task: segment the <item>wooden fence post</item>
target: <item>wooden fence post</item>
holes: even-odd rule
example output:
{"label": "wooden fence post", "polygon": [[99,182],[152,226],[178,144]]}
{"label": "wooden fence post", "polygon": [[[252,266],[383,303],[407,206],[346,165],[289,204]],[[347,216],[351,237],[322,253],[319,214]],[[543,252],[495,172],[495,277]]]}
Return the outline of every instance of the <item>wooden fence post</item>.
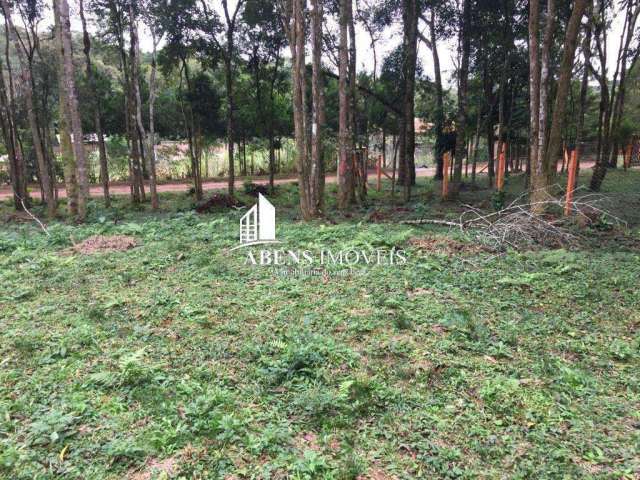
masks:
{"label": "wooden fence post", "polygon": [[577,149],[574,149],[571,153],[568,169],[568,177],[566,197],[565,211],[564,213],[566,217],[571,215],[576,181],[577,161]]}

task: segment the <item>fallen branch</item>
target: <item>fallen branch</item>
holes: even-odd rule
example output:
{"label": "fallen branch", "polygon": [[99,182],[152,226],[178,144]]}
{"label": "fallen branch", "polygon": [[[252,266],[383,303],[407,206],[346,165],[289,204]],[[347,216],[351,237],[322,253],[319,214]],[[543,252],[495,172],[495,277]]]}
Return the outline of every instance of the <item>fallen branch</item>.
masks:
{"label": "fallen branch", "polygon": [[[464,211],[457,222],[434,219],[420,219],[401,222],[405,224],[414,225],[430,224],[447,226],[458,229],[462,232],[468,231],[479,242],[496,251],[502,251],[508,248],[522,250],[540,246],[555,248],[575,246],[581,237],[574,229],[570,229],[570,218],[547,215],[540,215],[532,212],[540,207],[545,211],[555,209],[561,211],[565,204],[565,198],[555,198],[548,194],[548,200],[531,203],[522,202],[529,193],[524,193],[500,211],[488,213],[470,205],[464,205]],[[626,223],[597,205],[608,199],[600,194],[585,194],[571,203],[573,213],[589,223],[605,218],[619,225]]]}
{"label": "fallen branch", "polygon": [[46,235],[50,237],[51,236],[46,227],[34,214],[32,214],[26,206],[24,201],[19,195],[18,197],[24,210],[31,218],[37,222]]}

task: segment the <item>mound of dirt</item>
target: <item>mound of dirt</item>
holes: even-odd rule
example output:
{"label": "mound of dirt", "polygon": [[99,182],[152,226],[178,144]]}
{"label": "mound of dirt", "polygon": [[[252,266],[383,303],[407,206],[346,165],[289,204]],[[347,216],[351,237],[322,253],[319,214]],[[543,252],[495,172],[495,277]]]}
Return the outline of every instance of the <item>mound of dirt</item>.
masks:
{"label": "mound of dirt", "polygon": [[82,242],[74,245],[71,249],[74,252],[87,255],[90,254],[103,252],[124,251],[128,250],[137,246],[137,242],[135,238],[128,236],[121,236],[117,235],[113,236],[108,236],[97,235],[87,238]]}
{"label": "mound of dirt", "polygon": [[236,198],[227,194],[214,194],[212,197],[197,204],[195,209],[197,213],[206,213],[221,209],[226,209],[234,207],[240,207],[245,205],[236,199]]}
{"label": "mound of dirt", "polygon": [[488,251],[485,246],[468,243],[464,243],[450,238],[437,236],[413,237],[409,242],[409,244],[418,248],[423,251],[433,253],[444,254],[450,256],[463,253],[479,253]]}

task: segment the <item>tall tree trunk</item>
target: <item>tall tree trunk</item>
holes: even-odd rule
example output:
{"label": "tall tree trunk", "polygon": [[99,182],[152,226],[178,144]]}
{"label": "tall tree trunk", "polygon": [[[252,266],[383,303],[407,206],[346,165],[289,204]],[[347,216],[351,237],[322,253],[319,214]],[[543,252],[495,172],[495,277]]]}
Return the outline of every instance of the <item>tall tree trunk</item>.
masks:
{"label": "tall tree trunk", "polygon": [[82,222],[86,219],[89,188],[86,153],[84,147],[82,126],[75,84],[75,71],[73,63],[73,57],[69,13],[69,8],[67,0],[56,0],[53,7],[57,9],[60,31],[62,67],[62,82],[64,89],[63,95],[66,101],[65,113],[73,134],[73,148],[75,160],[78,189],[78,206],[77,219]]}
{"label": "tall tree trunk", "polygon": [[37,160],[39,173],[43,189],[43,199],[47,206],[47,214],[51,219],[55,216],[57,205],[54,190],[54,180],[51,176],[49,170],[49,163],[46,156],[37,120],[33,96],[33,90],[34,86],[31,68],[28,57],[20,40],[12,19],[12,11],[10,6],[8,0],[0,0],[9,34],[10,40],[13,44],[18,56],[21,67],[21,78],[24,88],[23,90],[26,103],[28,120],[33,140],[33,144]]}
{"label": "tall tree trunk", "polygon": [[436,137],[435,150],[436,180],[442,180],[443,176],[444,132],[444,96],[442,82],[440,62],[437,46],[437,39],[435,21],[435,8],[431,6],[431,15],[429,19],[430,40],[434,66],[434,74],[436,93],[435,130]]}
{"label": "tall tree trunk", "polygon": [[572,13],[567,28],[565,36],[562,59],[560,65],[555,99],[552,120],[547,149],[545,155],[545,162],[549,167],[549,185],[553,182],[556,173],[558,156],[560,155],[560,151],[565,123],[566,100],[568,96],[571,80],[573,64],[582,17],[585,11],[587,4],[587,0],[575,0]]}
{"label": "tall tree trunk", "polygon": [[226,40],[227,42],[224,55],[226,91],[227,99],[227,135],[229,168],[228,185],[228,190],[230,195],[234,195],[235,183],[235,160],[234,156],[235,142],[235,106],[233,72],[234,39],[236,23],[236,17],[243,0],[237,0],[235,11],[230,15],[227,0],[222,0],[222,4],[224,11],[227,26],[226,31]]}
{"label": "tall tree trunk", "polygon": [[292,0],[290,22],[287,27],[292,60],[292,89],[296,155],[296,162],[298,174],[300,208],[304,218],[310,218],[310,201],[308,197],[309,193],[308,150],[307,128],[306,124],[308,120],[307,116],[305,70],[305,33],[304,0]]}
{"label": "tall tree trunk", "polygon": [[321,0],[312,0],[311,24],[312,50],[312,94],[313,104],[312,108],[311,149],[311,163],[309,185],[310,189],[309,200],[309,214],[313,216],[321,215],[324,210],[324,183],[323,137],[322,132],[325,122],[325,108],[321,61],[322,51],[322,36],[323,6]]}
{"label": "tall tree trunk", "polygon": [[140,175],[142,200],[144,201],[144,186],[143,181],[146,174],[147,157],[145,149],[146,134],[142,117],[142,101],[140,87],[140,56],[137,11],[137,0],[132,0],[129,4],[130,26],[130,58],[131,74],[132,98],[135,107],[134,112],[134,121],[137,132],[137,138],[141,160],[141,166],[142,170]]}
{"label": "tall tree trunk", "polygon": [[[640,46],[636,46],[635,51],[629,59],[631,51],[630,46],[635,34],[637,31],[636,26],[638,18],[640,14],[640,3],[636,3],[635,8],[632,2],[628,2],[626,9],[627,35],[624,37],[621,57],[619,61],[620,65],[620,77],[618,90],[613,109],[611,132],[617,137],[623,116],[626,93],[626,86],[627,74],[633,70],[640,55]],[[612,168],[617,168],[618,146],[613,151],[608,165]],[[627,70],[628,61],[631,64]]]}
{"label": "tall tree trunk", "polygon": [[356,198],[358,202],[363,203],[366,198],[366,175],[365,154],[363,150],[358,151],[359,140],[360,136],[363,132],[359,125],[358,112],[357,87],[357,73],[356,62],[357,54],[355,25],[353,11],[353,4],[350,0],[346,5],[347,9],[347,16],[349,47],[348,51],[349,105],[348,111],[351,137],[352,155],[354,166],[354,178]]}
{"label": "tall tree trunk", "polygon": [[415,183],[415,129],[414,125],[415,111],[415,78],[417,58],[417,35],[418,13],[417,0],[403,0],[404,22],[404,73],[404,98],[403,103],[404,121],[405,143],[404,168],[400,171],[404,173],[401,183],[404,187],[404,201],[409,202],[411,195],[411,188]]}
{"label": "tall tree trunk", "polygon": [[68,211],[71,217],[77,217],[78,213],[78,189],[76,173],[76,166],[70,132],[70,126],[68,121],[69,115],[68,110],[68,101],[64,93],[63,76],[59,74],[59,86],[60,90],[59,101],[60,116],[59,123],[60,147],[60,151],[63,169],[67,199]]}
{"label": "tall tree trunk", "polygon": [[[544,171],[539,153],[539,146],[538,139],[540,131],[540,67],[538,35],[539,35],[539,13],[540,9],[539,0],[529,0],[529,24],[528,28],[529,50],[529,81],[530,103],[530,122],[529,137],[530,151],[529,155],[530,161],[530,187],[531,191],[530,195],[532,203],[537,202],[540,198],[538,189],[546,187],[546,176]],[[540,208],[533,207],[534,212],[540,212]]]}
{"label": "tall tree trunk", "polygon": [[548,115],[550,103],[549,99],[550,89],[550,75],[551,49],[553,41],[555,26],[555,0],[548,0],[546,14],[546,23],[540,61],[541,68],[540,73],[540,94],[539,117],[538,140],[538,157],[536,164],[540,168],[535,170],[534,175],[541,175],[536,179],[537,185],[536,191],[539,195],[538,200],[546,198],[548,187],[548,180],[541,176],[549,177],[549,165],[546,161],[546,150],[548,134]]}
{"label": "tall tree trunk", "polygon": [[156,165],[155,127],[155,109],[156,93],[157,57],[157,49],[158,41],[153,24],[151,27],[153,47],[151,69],[149,84],[149,155],[150,177],[150,189],[152,210],[157,210],[159,207],[159,202],[157,190]]}
{"label": "tall tree trunk", "polygon": [[138,132],[136,127],[135,112],[135,96],[133,92],[129,62],[127,58],[125,39],[125,25],[123,8],[116,0],[109,0],[108,4],[111,16],[115,19],[115,33],[120,56],[121,70],[123,73],[123,84],[125,108],[125,127],[127,134],[127,141],[130,155],[128,160],[129,164],[130,182],[131,200],[133,204],[139,204],[144,198],[144,187],[140,159]]}
{"label": "tall tree trunk", "polygon": [[348,87],[348,68],[349,64],[348,43],[348,29],[349,15],[352,0],[340,0],[339,26],[340,30],[339,49],[339,130],[338,138],[339,144],[339,155],[340,161],[338,207],[345,210],[354,200],[354,177],[352,157],[353,148],[349,120],[349,111],[350,107]]}
{"label": "tall tree trunk", "polygon": [[83,32],[83,42],[87,76],[91,90],[94,92],[93,105],[94,123],[98,142],[99,152],[100,178],[103,188],[103,196],[106,208],[110,207],[109,180],[108,163],[105,139],[102,125],[100,96],[98,95],[94,72],[91,60],[91,42],[87,27],[87,24],[84,11],[84,0],[79,0],[79,11]]}
{"label": "tall tree trunk", "polygon": [[470,33],[469,30],[471,26],[471,9],[470,0],[464,0],[462,22],[460,28],[462,55],[459,73],[458,102],[458,110],[456,124],[456,131],[457,129],[454,177],[451,187],[451,194],[456,196],[459,191],[462,178],[463,159],[465,154],[466,146],[466,137],[465,132],[467,121],[467,107],[468,83],[469,61],[471,45]]}

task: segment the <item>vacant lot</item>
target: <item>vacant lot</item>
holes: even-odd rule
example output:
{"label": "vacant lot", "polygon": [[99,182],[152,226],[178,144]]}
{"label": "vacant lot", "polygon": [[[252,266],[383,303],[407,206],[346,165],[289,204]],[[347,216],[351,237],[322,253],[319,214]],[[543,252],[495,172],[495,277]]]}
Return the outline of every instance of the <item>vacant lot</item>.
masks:
{"label": "vacant lot", "polygon": [[[421,180],[417,201],[408,208],[391,208],[387,194],[372,194],[372,206],[356,210],[348,217],[332,214],[327,221],[304,224],[296,218],[294,187],[282,186],[273,200],[278,212],[278,236],[286,249],[404,248],[409,262],[393,268],[369,266],[350,276],[277,277],[270,268],[246,265],[244,254],[234,252],[241,209],[197,215],[187,194],[166,194],[161,214],[130,210],[122,197],[109,212],[94,203],[88,225],[50,224],[48,237],[36,226],[12,215],[5,205],[0,233],[0,478],[14,479],[289,478],[297,479],[510,478],[637,478],[640,467],[640,237],[638,230],[640,172],[616,172],[606,178],[611,210],[631,223],[627,230],[601,221],[580,231],[587,239],[579,248],[497,253],[483,250],[466,235],[444,228],[401,225],[403,218],[455,218],[457,206],[440,204],[431,181]],[[91,249],[73,246],[94,235],[130,237],[115,245],[89,242]],[[491,209],[489,192],[464,192],[463,200]]]}

